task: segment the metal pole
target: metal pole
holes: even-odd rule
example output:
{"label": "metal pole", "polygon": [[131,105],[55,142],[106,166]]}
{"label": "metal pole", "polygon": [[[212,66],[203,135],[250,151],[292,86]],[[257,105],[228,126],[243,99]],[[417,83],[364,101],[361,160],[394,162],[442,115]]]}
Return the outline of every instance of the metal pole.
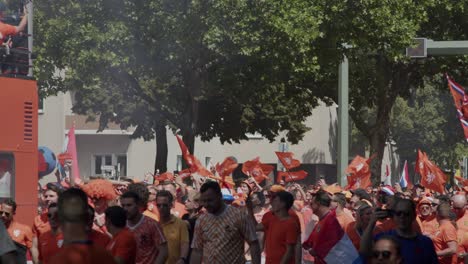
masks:
{"label": "metal pole", "polygon": [[348,60],[346,56],[345,56],[339,67],[339,71],[338,74],[339,78],[338,97],[338,149],[337,172],[337,182],[342,186],[346,186],[346,178],[344,172],[347,167],[349,159],[348,158],[348,150],[349,132],[348,128],[349,120],[348,114],[349,104],[348,96],[349,88],[348,82],[349,76],[349,69]]}
{"label": "metal pole", "polygon": [[26,8],[27,8],[28,14],[28,22],[27,26],[28,32],[28,75],[29,77],[33,77],[33,67],[32,69],[33,63],[32,57],[33,45],[33,1],[29,1]]}

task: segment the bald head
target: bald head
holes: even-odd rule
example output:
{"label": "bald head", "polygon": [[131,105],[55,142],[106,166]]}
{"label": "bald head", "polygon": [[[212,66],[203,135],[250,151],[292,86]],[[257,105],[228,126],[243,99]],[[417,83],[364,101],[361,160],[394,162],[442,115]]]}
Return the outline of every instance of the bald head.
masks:
{"label": "bald head", "polygon": [[452,204],[453,210],[457,216],[457,218],[463,217],[465,213],[466,209],[465,209],[467,202],[466,196],[463,194],[456,194],[458,195],[454,195],[451,200],[452,200]]}
{"label": "bald head", "polygon": [[466,206],[467,200],[465,195],[461,194],[457,194],[452,197],[452,201],[454,205],[465,206]]}

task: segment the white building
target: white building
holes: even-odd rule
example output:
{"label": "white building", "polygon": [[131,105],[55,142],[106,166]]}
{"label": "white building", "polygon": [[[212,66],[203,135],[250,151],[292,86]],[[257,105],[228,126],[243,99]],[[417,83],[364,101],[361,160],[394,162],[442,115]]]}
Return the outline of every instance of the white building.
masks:
{"label": "white building", "polygon": [[[86,117],[71,113],[72,97],[70,93],[61,94],[44,99],[43,108],[39,116],[39,146],[47,146],[57,154],[61,152],[66,134],[74,122],[80,172],[82,177],[101,175],[106,166],[115,166],[120,165],[121,175],[142,179],[146,172],[152,172],[154,168],[156,145],[155,139],[146,143],[143,139],[130,140],[131,130],[123,131],[115,124],[110,124],[109,128],[97,134],[98,122],[86,122]],[[226,157],[233,156],[241,163],[259,156],[263,163],[277,164],[278,160],[274,152],[282,150],[291,151],[306,166],[311,181],[323,176],[330,182],[336,181],[337,127],[337,106],[330,106],[320,105],[306,121],[307,126],[311,129],[299,144],[295,145],[281,143],[281,137],[272,143],[258,135],[249,135],[249,139],[238,144],[221,144],[219,139],[215,138],[209,142],[203,142],[197,139],[195,143],[195,154],[201,162],[206,164],[220,162]],[[169,130],[167,134],[168,146],[168,171],[180,170],[181,152],[176,139]],[[49,175],[44,181],[53,180]]]}

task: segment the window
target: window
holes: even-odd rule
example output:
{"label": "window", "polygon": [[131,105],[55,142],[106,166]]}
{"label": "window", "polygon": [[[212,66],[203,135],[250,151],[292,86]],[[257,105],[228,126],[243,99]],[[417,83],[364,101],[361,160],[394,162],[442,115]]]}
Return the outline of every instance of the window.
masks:
{"label": "window", "polygon": [[263,137],[260,133],[256,132],[254,133],[247,133],[245,134],[246,136],[249,140],[256,139],[263,139]]}
{"label": "window", "polygon": [[94,175],[99,176],[114,177],[123,176],[127,176],[127,154],[97,154],[93,156],[92,171]]}
{"label": "window", "polygon": [[44,112],[44,100],[43,98],[39,98],[38,107],[38,112],[39,114],[43,114]]}
{"label": "window", "polygon": [[0,153],[0,199],[5,198],[10,198],[14,197],[15,179],[15,160],[13,154],[9,153]]}
{"label": "window", "polygon": [[210,165],[212,158],[210,157],[205,157],[205,167],[209,169],[210,169],[211,165]]}
{"label": "window", "polygon": [[176,165],[176,169],[177,171],[181,171],[182,170],[182,166],[183,162],[182,159],[182,155],[177,155]]}

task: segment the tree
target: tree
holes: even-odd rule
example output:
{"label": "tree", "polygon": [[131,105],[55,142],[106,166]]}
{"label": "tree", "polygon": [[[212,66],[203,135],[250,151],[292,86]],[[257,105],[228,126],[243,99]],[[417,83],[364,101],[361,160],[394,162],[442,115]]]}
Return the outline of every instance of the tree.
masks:
{"label": "tree", "polygon": [[391,123],[391,133],[392,139],[397,143],[397,152],[400,156],[402,160],[408,160],[410,163],[416,161],[417,150],[420,149],[427,153],[431,160],[443,168],[450,169],[458,167],[458,162],[464,155],[468,155],[466,149],[464,135],[457,116],[456,109],[448,89],[444,90],[440,90],[432,83],[427,79],[424,88],[416,90],[414,96],[408,100],[398,97],[392,112]]}
{"label": "tree", "polygon": [[[404,56],[404,49],[412,44],[412,39],[417,36],[422,36],[438,40],[463,39],[467,37],[466,16],[467,1],[458,1],[454,3],[447,1],[425,1],[421,2],[409,1],[352,1],[343,3],[340,7],[331,10],[330,17],[337,18],[330,27],[335,27],[334,32],[339,32],[339,36],[327,36],[332,43],[348,44],[352,47],[345,51],[350,61],[350,115],[355,125],[368,141],[371,155],[376,152],[377,156],[372,163],[372,178],[375,185],[379,182],[384,148],[389,136],[391,111],[398,97],[408,98],[410,92],[422,87],[424,83],[424,77],[430,77],[445,71],[449,67],[453,73],[463,69],[465,58],[430,58],[423,60],[412,60]],[[330,79],[336,81],[336,75],[332,75]],[[439,79],[438,86],[442,85]]]}
{"label": "tree", "polygon": [[[206,141],[218,135],[222,142],[237,142],[246,138],[245,133],[260,133],[271,141],[282,131],[286,131],[289,142],[297,143],[308,129],[303,123],[317,104],[317,95],[303,84],[306,80],[314,79],[318,69],[317,52],[310,43],[319,36],[320,21],[314,20],[321,14],[319,9],[302,1],[229,1],[225,0],[213,1],[203,0],[185,1],[157,0],[145,1],[111,0],[71,1],[60,0],[37,3],[36,29],[37,71],[42,93],[46,95],[62,90],[75,90],[74,112],[98,118],[101,131],[111,121],[119,123],[122,128],[136,127],[133,137],[142,137],[146,140],[156,137],[157,144],[156,167],[165,172],[167,156],[166,125],[174,130],[180,129],[184,140],[193,153],[195,135]],[[57,69],[66,74],[56,75]]]}

